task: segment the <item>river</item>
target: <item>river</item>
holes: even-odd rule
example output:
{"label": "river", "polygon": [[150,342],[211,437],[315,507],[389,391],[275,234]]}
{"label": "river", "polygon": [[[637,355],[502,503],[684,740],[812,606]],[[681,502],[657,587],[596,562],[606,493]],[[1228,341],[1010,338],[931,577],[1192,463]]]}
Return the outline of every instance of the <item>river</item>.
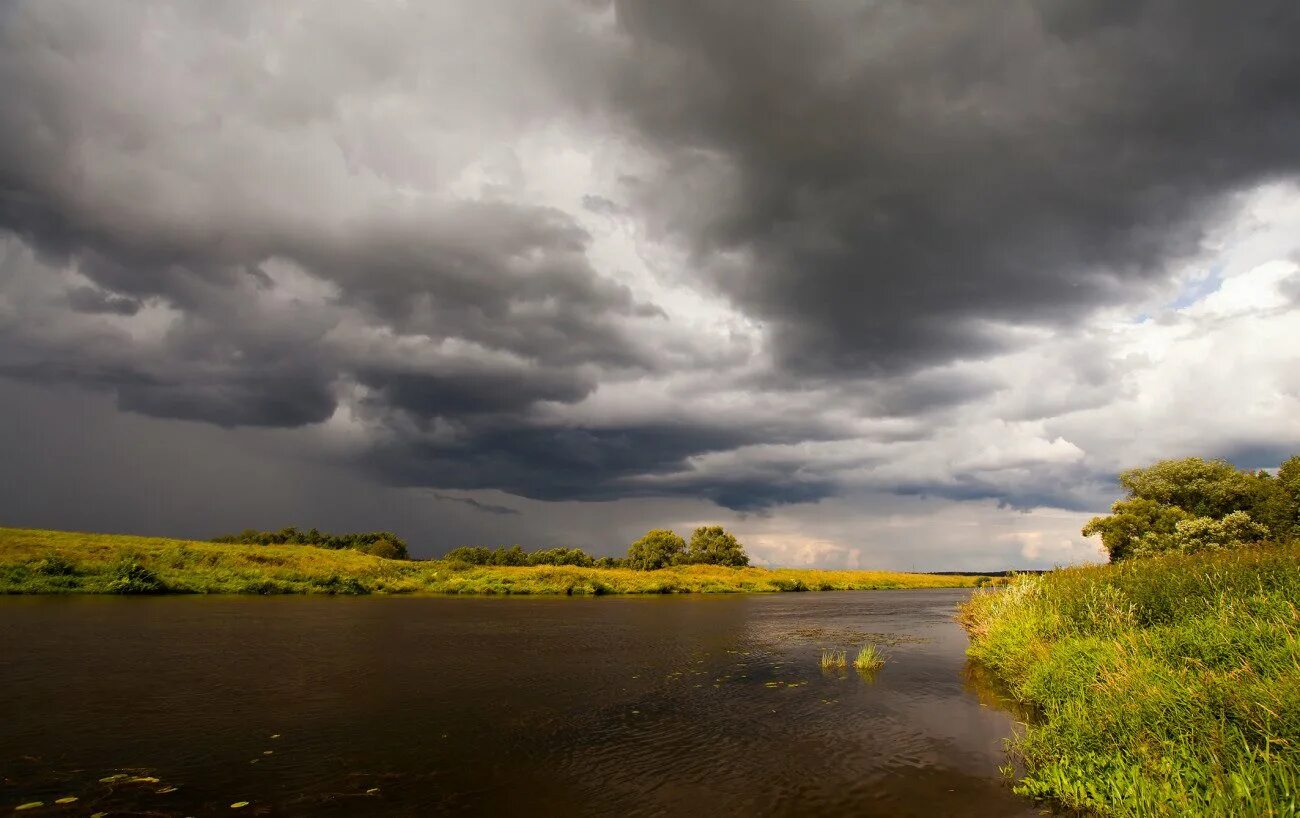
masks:
{"label": "river", "polygon": [[[29,814],[266,815],[493,815],[1034,816],[1034,806],[1012,795],[997,770],[1015,722],[967,673],[964,633],[952,622],[953,608],[969,591],[925,590],[764,595],[573,598],[292,597],[0,598],[0,809],[42,800]],[[854,652],[867,641],[884,646],[889,662],[875,674],[820,669],[822,647]]]}

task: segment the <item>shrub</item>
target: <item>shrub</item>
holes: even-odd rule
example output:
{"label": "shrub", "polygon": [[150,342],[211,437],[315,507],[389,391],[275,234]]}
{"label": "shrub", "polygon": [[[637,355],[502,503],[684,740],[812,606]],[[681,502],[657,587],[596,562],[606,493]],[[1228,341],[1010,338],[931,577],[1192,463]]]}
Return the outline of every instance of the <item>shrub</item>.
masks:
{"label": "shrub", "polygon": [[305,545],[333,549],[351,549],[386,557],[391,553],[393,559],[409,559],[408,544],[394,533],[385,531],[332,535],[313,528],[305,532],[291,526],[274,532],[246,529],[238,534],[221,536],[211,539],[214,543],[273,545]]}
{"label": "shrub", "polygon": [[629,547],[627,562],[628,567],[640,570],[653,570],[663,568],[676,563],[685,553],[686,544],[682,537],[670,530],[656,529],[648,532]]}
{"label": "shrub", "polygon": [[732,534],[717,525],[699,527],[693,533],[683,561],[688,563],[717,565],[735,567],[745,567],[749,565],[749,559],[743,547]]}
{"label": "shrub", "polygon": [[108,588],[109,592],[117,594],[151,594],[162,593],[168,590],[166,586],[155,572],[137,562],[131,561],[123,561],[116,566],[113,573],[114,578],[110,583]]}

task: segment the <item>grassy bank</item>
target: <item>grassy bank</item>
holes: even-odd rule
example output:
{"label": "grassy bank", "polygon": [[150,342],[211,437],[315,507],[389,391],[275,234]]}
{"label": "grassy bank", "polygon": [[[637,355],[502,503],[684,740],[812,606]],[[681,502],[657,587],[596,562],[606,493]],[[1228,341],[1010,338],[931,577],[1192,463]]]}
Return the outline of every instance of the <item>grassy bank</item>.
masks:
{"label": "grassy bank", "polygon": [[712,593],[955,587],[973,586],[976,576],[939,576],[873,571],[736,568],[700,565],[672,567],[653,571],[549,566],[514,567],[474,566],[452,562],[391,560],[347,550],[330,550],[300,545],[242,545],[128,536],[0,528],[0,593],[292,593],[573,594]]}
{"label": "grassy bank", "polygon": [[1109,815],[1247,816],[1300,815],[1300,546],[1254,548],[1130,561],[1105,566],[1059,570],[1040,577],[1021,577],[1004,590],[977,593],[960,613],[972,639],[969,655],[996,674],[1036,714],[1013,748],[1022,769],[1021,793],[1057,799],[1069,807]]}

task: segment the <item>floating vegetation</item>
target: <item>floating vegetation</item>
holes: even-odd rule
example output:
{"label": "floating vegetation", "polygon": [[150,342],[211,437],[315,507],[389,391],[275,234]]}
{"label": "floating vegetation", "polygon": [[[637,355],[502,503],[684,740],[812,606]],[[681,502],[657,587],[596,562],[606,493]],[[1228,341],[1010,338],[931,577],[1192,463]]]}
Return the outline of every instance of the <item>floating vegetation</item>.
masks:
{"label": "floating vegetation", "polygon": [[853,663],[854,667],[859,670],[868,671],[875,671],[882,667],[885,663],[885,658],[882,652],[873,644],[869,644],[861,648]]}
{"label": "floating vegetation", "polygon": [[66,796],[55,799],[54,803],[59,805],[70,804],[75,802],[80,799],[76,796]]}
{"label": "floating vegetation", "polygon": [[15,807],[15,811],[22,811],[39,808],[44,806],[44,801],[34,801],[22,804]]}
{"label": "floating vegetation", "polygon": [[239,809],[247,806],[251,803],[248,801],[238,801],[230,804],[230,809]]}
{"label": "floating vegetation", "polygon": [[820,664],[823,669],[838,669],[847,667],[847,653],[843,650],[829,650],[823,649],[821,656]]}

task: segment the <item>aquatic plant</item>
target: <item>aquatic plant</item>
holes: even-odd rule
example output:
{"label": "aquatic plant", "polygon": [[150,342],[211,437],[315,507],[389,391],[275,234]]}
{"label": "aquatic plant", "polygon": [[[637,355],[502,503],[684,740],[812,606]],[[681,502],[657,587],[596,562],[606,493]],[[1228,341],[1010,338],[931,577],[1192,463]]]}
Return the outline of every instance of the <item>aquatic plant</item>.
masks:
{"label": "aquatic plant", "polygon": [[854,667],[860,670],[873,671],[883,667],[885,660],[884,654],[873,644],[868,644],[860,649],[853,663]]}
{"label": "aquatic plant", "polygon": [[847,667],[847,653],[843,650],[834,650],[822,649],[820,664],[823,669],[838,669]]}

